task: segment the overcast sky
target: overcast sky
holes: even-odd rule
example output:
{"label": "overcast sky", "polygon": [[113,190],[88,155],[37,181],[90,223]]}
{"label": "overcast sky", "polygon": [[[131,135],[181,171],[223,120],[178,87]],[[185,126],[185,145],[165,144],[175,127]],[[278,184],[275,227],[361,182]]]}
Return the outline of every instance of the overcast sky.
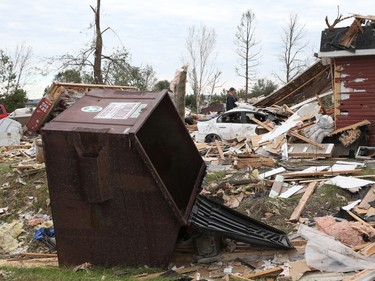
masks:
{"label": "overcast sky", "polygon": [[[281,71],[282,66],[278,59],[281,49],[280,45],[282,32],[291,14],[298,14],[300,24],[305,26],[305,39],[310,43],[304,55],[313,61],[313,52],[319,52],[320,33],[326,27],[324,19],[327,15],[331,23],[336,18],[338,5],[343,16],[348,16],[352,14],[375,15],[374,2],[369,0],[356,1],[348,0],[318,0],[302,1],[298,0],[276,1],[264,0],[260,1],[246,0],[201,0],[179,1],[162,0],[154,1],[138,0],[132,1],[102,0],[101,9],[101,24],[102,30],[109,27],[115,32],[107,31],[104,36],[104,44],[109,50],[122,45],[130,52],[132,64],[138,66],[152,65],[159,80],[172,80],[175,72],[184,62],[186,55],[185,40],[189,26],[199,27],[203,25],[215,29],[217,36],[217,66],[222,72],[223,88],[227,89],[232,86],[241,89],[244,85],[243,78],[236,76],[235,69],[238,65],[238,56],[235,52],[234,43],[236,28],[239,24],[242,13],[250,9],[255,15],[255,35],[261,47],[261,63],[258,69],[257,78],[264,78],[276,81],[272,75]],[[47,57],[51,57],[67,53],[76,54],[93,38],[93,30],[88,28],[94,19],[90,5],[96,7],[96,0],[0,0],[0,48],[11,55],[17,45],[25,44],[33,49],[33,64],[42,67],[41,61]],[[43,89],[51,83],[56,72],[52,68],[46,77],[35,75],[26,88],[30,98],[40,98],[43,94]],[[352,21],[347,19],[342,25],[350,25]]]}

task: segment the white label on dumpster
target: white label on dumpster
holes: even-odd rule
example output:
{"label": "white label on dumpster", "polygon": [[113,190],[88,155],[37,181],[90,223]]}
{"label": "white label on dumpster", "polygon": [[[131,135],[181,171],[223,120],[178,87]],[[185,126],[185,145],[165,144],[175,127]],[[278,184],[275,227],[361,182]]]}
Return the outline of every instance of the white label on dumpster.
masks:
{"label": "white label on dumpster", "polygon": [[140,104],[138,107],[130,117],[131,118],[138,118],[144,108],[146,108],[147,104]]}
{"label": "white label on dumpster", "polygon": [[115,102],[111,103],[107,106],[98,114],[93,118],[104,119],[128,119],[131,114],[135,111],[140,104],[139,102],[127,103],[118,102]]}

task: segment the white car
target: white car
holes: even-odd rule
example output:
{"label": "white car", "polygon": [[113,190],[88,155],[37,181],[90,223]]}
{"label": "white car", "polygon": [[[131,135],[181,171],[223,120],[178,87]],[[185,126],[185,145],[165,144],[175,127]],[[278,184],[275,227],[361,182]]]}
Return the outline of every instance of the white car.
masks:
{"label": "white car", "polygon": [[251,136],[256,135],[259,128],[258,124],[252,120],[253,118],[257,119],[262,122],[265,122],[268,118],[268,114],[264,112],[242,108],[235,108],[219,115],[209,120],[205,121],[198,121],[197,124],[198,132],[194,135],[196,142],[211,142],[215,140],[226,140],[226,141],[235,139],[240,140],[245,139],[246,134]]}

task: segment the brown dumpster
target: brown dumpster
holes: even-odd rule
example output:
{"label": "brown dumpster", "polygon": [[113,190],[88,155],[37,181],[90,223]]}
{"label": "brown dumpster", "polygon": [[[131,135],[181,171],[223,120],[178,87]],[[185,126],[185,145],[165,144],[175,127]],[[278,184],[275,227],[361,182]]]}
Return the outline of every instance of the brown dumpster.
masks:
{"label": "brown dumpster", "polygon": [[141,265],[166,266],[170,260],[180,228],[187,223],[191,209],[205,172],[205,165],[166,91],[158,93],[108,90],[93,90],[44,126],[42,133],[48,182],[56,239],[57,252],[60,265],[77,265],[85,262],[106,266],[120,265],[137,266]]}

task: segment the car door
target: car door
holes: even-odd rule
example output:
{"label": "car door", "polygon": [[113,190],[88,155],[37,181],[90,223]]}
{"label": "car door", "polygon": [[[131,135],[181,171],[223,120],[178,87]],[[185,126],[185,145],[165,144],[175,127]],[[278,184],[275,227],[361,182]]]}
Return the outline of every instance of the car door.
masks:
{"label": "car door", "polygon": [[246,111],[247,112],[243,112],[243,132],[244,138],[246,135],[253,136],[257,135],[256,130],[258,124],[251,119],[257,118],[256,117],[254,112]]}
{"label": "car door", "polygon": [[237,136],[241,134],[241,132],[243,124],[241,118],[241,111],[237,111],[233,112],[228,112],[220,116],[217,120],[217,130],[218,134],[222,139],[227,140],[231,140],[237,138]]}
{"label": "car door", "polygon": [[217,135],[218,135],[222,138],[220,139],[228,140],[230,139],[231,133],[231,125],[232,127],[231,118],[231,113],[224,113],[216,119],[216,129]]}

